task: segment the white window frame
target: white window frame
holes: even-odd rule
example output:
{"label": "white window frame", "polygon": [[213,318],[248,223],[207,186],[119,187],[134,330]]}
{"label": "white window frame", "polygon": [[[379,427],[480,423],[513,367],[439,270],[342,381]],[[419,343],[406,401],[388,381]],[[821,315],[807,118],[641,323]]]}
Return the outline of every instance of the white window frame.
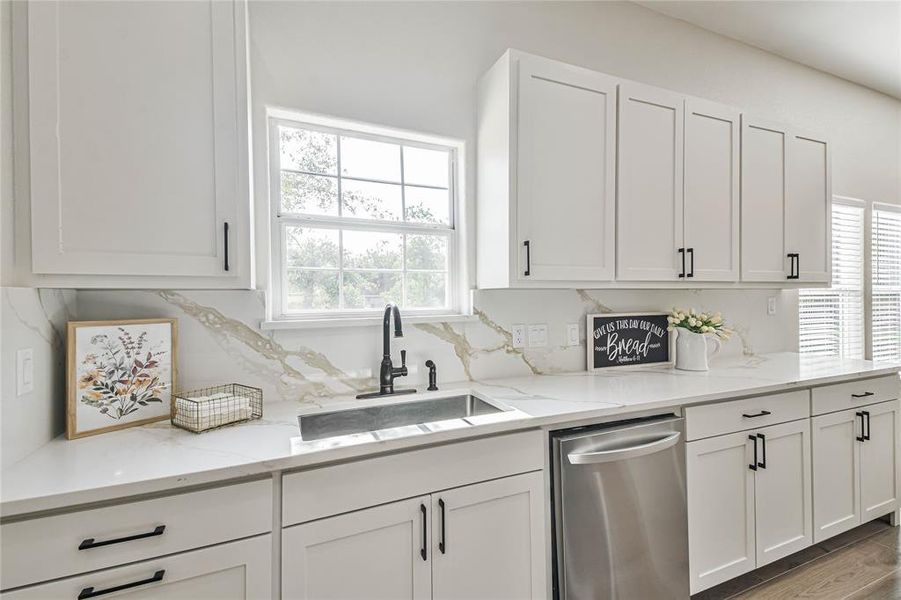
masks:
{"label": "white window frame", "polygon": [[[269,293],[267,297],[267,319],[263,324],[264,329],[303,327],[366,325],[378,323],[382,317],[382,309],[357,309],[312,311],[300,313],[287,311],[287,289],[283,282],[288,270],[284,249],[286,245],[286,228],[291,225],[348,230],[363,230],[396,233],[443,235],[447,240],[448,306],[440,308],[402,308],[405,321],[417,322],[471,320],[471,302],[468,287],[468,267],[467,236],[463,168],[465,161],[465,147],[463,141],[319,115],[271,108],[267,112],[270,246]],[[449,194],[449,225],[383,221],[360,218],[281,213],[281,173],[278,126],[286,126],[414,147],[445,150],[450,153],[448,186]],[[399,272],[406,273],[405,263]]]}

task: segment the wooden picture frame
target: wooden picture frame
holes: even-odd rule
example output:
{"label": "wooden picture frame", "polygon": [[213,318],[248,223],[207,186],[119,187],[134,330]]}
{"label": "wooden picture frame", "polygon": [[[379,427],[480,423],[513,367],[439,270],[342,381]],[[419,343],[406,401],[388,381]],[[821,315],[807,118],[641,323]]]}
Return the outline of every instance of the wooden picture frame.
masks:
{"label": "wooden picture frame", "polygon": [[[66,387],[67,391],[66,433],[69,440],[170,419],[173,412],[177,370],[177,319],[170,318],[100,321],[70,321],[67,325]],[[114,423],[105,425],[107,418]]]}
{"label": "wooden picture frame", "polygon": [[[667,329],[669,312],[648,311],[644,312],[589,314],[586,318],[586,348],[587,370],[614,369],[626,369],[653,366],[673,367],[675,360],[675,336]],[[624,332],[632,333],[631,338],[635,343],[616,349],[633,353],[634,360],[625,360],[619,355],[603,362],[606,364],[597,364],[598,353],[595,341],[598,337],[596,330],[599,325],[606,325],[613,322],[613,329],[599,335],[616,334],[621,337]],[[637,356],[642,353],[640,344],[650,337],[649,345],[659,342],[659,347],[648,348],[646,356]],[[636,327],[627,326],[617,327],[619,321],[638,322]],[[663,330],[658,337],[656,327]],[[648,329],[643,329],[643,323],[648,323]],[[638,332],[642,332],[641,338],[635,337]],[[655,351],[648,360],[651,350]]]}

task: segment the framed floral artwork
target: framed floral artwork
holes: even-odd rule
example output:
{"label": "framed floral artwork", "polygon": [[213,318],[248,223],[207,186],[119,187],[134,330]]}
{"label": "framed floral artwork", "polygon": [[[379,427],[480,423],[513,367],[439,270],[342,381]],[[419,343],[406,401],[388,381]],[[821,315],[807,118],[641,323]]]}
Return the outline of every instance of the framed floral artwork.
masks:
{"label": "framed floral artwork", "polygon": [[140,319],[142,320],[69,322],[67,342],[67,438],[72,439],[172,418],[172,395],[175,388],[177,327],[177,319]]}

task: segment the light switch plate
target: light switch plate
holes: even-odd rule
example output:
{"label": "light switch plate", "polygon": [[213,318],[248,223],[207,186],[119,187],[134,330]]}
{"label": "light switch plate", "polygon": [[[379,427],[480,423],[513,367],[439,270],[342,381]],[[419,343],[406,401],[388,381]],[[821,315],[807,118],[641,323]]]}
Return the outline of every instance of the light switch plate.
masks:
{"label": "light switch plate", "polygon": [[566,325],[566,346],[574,346],[579,345],[579,325],[576,323],[570,323]]}
{"label": "light switch plate", "polygon": [[776,315],[776,297],[768,297],[767,302],[767,315]]}
{"label": "light switch plate", "polygon": [[528,328],[528,344],[530,348],[543,347],[547,345],[547,324],[530,324]]}
{"label": "light switch plate", "polygon": [[20,396],[34,391],[34,372],[33,349],[27,348],[17,350],[16,357],[17,370],[16,368],[17,395]]}
{"label": "light switch plate", "polygon": [[522,348],[525,346],[525,342],[526,330],[525,325],[522,324],[512,325],[512,344],[514,348]]}

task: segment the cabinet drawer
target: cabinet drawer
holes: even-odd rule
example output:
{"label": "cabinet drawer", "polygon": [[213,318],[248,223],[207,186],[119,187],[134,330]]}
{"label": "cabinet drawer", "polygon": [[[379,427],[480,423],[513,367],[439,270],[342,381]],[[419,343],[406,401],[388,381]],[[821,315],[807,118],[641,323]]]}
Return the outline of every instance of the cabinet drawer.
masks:
{"label": "cabinet drawer", "polygon": [[790,392],[749,398],[695,407],[685,408],[686,428],[686,439],[690,440],[703,438],[810,417],[809,394],[808,389]]}
{"label": "cabinet drawer", "polygon": [[283,527],[380,504],[491,479],[542,469],[544,465],[543,433],[534,430],[433,447],[296,472],[283,477]]}
{"label": "cabinet drawer", "polygon": [[0,573],[4,589],[114,566],[271,531],[272,525],[272,480],[257,481],[11,523],[0,525],[0,552],[3,558]]}
{"label": "cabinet drawer", "polygon": [[845,383],[814,388],[812,392],[812,413],[816,415],[839,411],[864,405],[898,399],[900,382],[897,373],[889,376],[857,380]]}
{"label": "cabinet drawer", "polygon": [[271,535],[263,535],[251,538],[119,567],[18,589],[1,595],[2,600],[35,600],[91,598],[96,597],[134,598],[207,599],[272,599]]}

